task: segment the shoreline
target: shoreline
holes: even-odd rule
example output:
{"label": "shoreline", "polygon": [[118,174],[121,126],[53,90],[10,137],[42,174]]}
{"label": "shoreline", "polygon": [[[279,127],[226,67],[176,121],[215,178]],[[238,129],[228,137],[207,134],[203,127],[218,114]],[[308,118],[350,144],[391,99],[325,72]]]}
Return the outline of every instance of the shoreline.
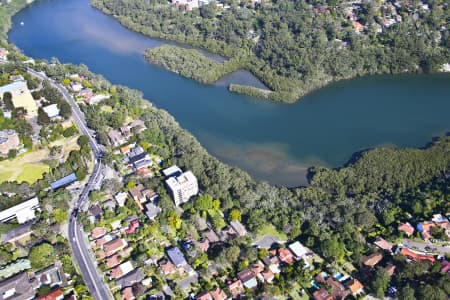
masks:
{"label": "shoreline", "polygon": [[[374,73],[366,72],[363,74],[356,74],[352,76],[334,77],[327,74],[323,74],[312,81],[308,82],[290,78],[280,77],[269,70],[272,74],[262,71],[261,67],[265,64],[251,53],[249,58],[256,60],[244,65],[239,69],[250,72],[254,76],[270,90],[272,91],[269,95],[265,95],[257,91],[250,86],[234,83],[235,87],[233,91],[228,90],[245,96],[254,97],[265,100],[288,104],[294,104],[301,100],[305,96],[313,92],[326,87],[331,84],[339,82],[368,76],[387,75],[402,75],[407,74],[411,75],[418,74],[435,74],[446,73],[445,63],[439,70],[432,72],[423,72],[419,70],[407,70],[399,72],[378,72]],[[107,8],[95,6],[92,0],[88,0],[91,7],[114,19],[126,28],[134,32],[141,34],[145,37],[159,39],[168,42],[184,44],[195,49],[203,56],[208,57],[201,52],[205,51],[228,60],[238,57],[231,54],[243,49],[233,49],[229,47],[221,41],[215,41],[219,46],[222,51],[215,52],[204,45],[204,41],[181,39],[176,36],[164,34],[146,29],[141,25],[131,22],[129,26],[122,17],[117,15],[113,15]],[[287,85],[288,89],[276,89],[275,86],[279,86],[282,82]],[[272,76],[275,82],[272,85],[265,76]],[[193,79],[198,82],[205,84],[201,81]],[[178,45],[173,46],[183,48]],[[237,92],[236,86],[239,86]],[[134,28],[133,24],[138,28]],[[168,69],[163,66],[164,69]]]}

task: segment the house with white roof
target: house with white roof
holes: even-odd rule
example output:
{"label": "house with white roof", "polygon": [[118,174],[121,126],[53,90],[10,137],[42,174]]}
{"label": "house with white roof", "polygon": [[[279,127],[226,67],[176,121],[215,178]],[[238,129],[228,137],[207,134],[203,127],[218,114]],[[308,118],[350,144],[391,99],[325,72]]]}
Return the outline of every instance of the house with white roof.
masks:
{"label": "house with white roof", "polygon": [[50,120],[54,120],[58,118],[59,116],[60,111],[57,105],[58,104],[53,104],[43,107],[44,112],[47,114],[50,119]]}

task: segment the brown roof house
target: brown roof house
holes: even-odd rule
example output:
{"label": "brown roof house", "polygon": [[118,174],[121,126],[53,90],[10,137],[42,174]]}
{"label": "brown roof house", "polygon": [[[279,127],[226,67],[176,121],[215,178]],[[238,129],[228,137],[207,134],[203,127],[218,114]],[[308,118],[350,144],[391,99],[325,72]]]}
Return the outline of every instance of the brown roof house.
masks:
{"label": "brown roof house", "polygon": [[210,294],[214,300],[226,300],[228,298],[224,291],[218,287],[214,290],[210,291]]}
{"label": "brown roof house", "polygon": [[393,245],[387,241],[380,237],[379,238],[378,237],[374,243],[374,244],[381,249],[390,252],[392,252]]}
{"label": "brown roof house", "polygon": [[313,293],[313,296],[315,300],[333,300],[332,296],[330,294],[325,288],[321,288]]}
{"label": "brown roof house", "polygon": [[126,240],[122,239],[116,239],[114,240],[109,242],[103,245],[103,250],[105,254],[106,257],[110,256],[118,252],[128,246]]}
{"label": "brown roof house", "polygon": [[245,293],[245,290],[242,282],[238,279],[233,282],[228,284],[228,288],[233,298],[237,298],[241,295]]}
{"label": "brown roof house", "polygon": [[242,282],[245,287],[249,289],[253,289],[257,287],[258,284],[254,273],[250,270],[248,269],[242,271],[237,274],[238,277]]}
{"label": "brown roof house", "polygon": [[398,230],[404,232],[407,236],[411,236],[414,232],[414,227],[408,222],[404,223],[400,223],[398,227]]}
{"label": "brown roof house", "polygon": [[108,136],[112,145],[115,147],[119,146],[125,143],[126,141],[126,140],[119,131],[113,129],[108,132]]}
{"label": "brown roof house", "polygon": [[359,294],[362,292],[363,292],[364,287],[361,283],[361,282],[356,279],[351,279],[347,284],[348,287],[354,296]]}
{"label": "brown roof house", "polygon": [[363,257],[362,262],[365,266],[373,268],[375,266],[383,259],[383,255],[379,253],[373,253],[372,255],[366,256]]}

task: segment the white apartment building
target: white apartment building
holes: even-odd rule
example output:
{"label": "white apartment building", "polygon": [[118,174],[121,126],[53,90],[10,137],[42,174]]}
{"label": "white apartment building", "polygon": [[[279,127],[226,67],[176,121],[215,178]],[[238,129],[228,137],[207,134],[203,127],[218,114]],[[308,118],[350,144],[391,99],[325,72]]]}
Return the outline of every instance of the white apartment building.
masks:
{"label": "white apartment building", "polygon": [[198,193],[198,184],[197,179],[191,171],[189,171],[170,177],[165,181],[171,193],[176,206],[178,206],[183,203],[188,202],[190,198]]}
{"label": "white apartment building", "polygon": [[37,197],[36,197],[9,208],[0,212],[0,222],[7,222],[15,218],[16,218],[18,223],[21,224],[25,223],[31,220],[35,219],[35,210],[39,208],[39,201]]}

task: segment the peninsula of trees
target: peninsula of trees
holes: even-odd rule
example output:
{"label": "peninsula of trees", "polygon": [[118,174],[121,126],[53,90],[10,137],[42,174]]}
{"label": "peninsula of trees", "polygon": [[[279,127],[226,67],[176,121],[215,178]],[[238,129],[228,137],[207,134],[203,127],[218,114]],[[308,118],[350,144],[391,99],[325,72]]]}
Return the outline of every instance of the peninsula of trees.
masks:
{"label": "peninsula of trees", "polygon": [[[311,2],[303,0],[294,2],[289,0],[256,2],[246,1],[232,1],[212,2],[191,10],[189,6],[181,5],[177,7],[165,0],[131,0],[92,0],[92,5],[108,14],[113,15],[124,25],[134,30],[150,36],[171,40],[202,48],[231,60],[239,56],[240,67],[251,72],[274,92],[269,94],[271,99],[289,102],[293,102],[306,93],[334,81],[370,74],[385,74],[433,72],[439,71],[450,59],[450,33],[446,25],[450,7],[440,0],[429,0],[426,5],[417,1],[371,1],[355,2],[341,1]],[[254,93],[252,89],[238,89],[246,93]],[[213,72],[216,77],[219,72]]]}

